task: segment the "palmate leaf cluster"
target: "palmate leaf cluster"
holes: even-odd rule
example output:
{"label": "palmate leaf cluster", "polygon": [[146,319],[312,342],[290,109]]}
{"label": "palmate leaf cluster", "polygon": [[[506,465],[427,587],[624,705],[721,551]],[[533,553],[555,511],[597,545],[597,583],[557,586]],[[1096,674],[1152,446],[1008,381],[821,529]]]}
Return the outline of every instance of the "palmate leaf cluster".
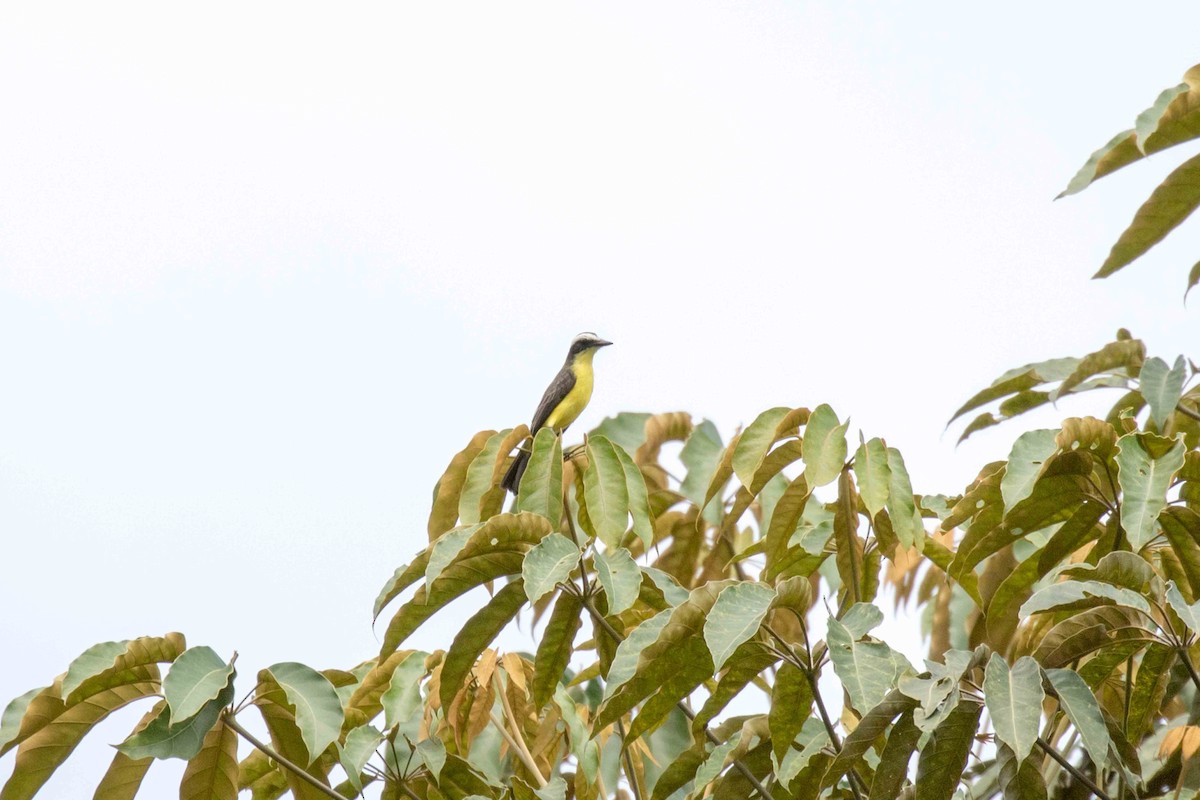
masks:
{"label": "palmate leaf cluster", "polygon": [[[426,545],[386,580],[373,607],[383,645],[358,664],[322,669],[287,661],[260,670],[251,682],[238,674],[235,657],[171,634],[94,644],[59,677],[10,701],[0,716],[0,755],[13,763],[0,800],[34,797],[98,722],[134,702],[145,711],[95,790],[96,798],[133,798],[156,758],[184,760],[181,798],[375,797],[417,800],[632,800],[854,798],[1144,798],[1200,791],[1200,672],[1200,389],[1192,362],[1148,357],[1143,343],[1123,331],[1094,353],[1031,364],[1006,373],[961,406],[954,419],[975,413],[961,437],[1073,394],[1120,390],[1111,408],[1017,435],[1007,459],[987,464],[958,495],[916,495],[903,455],[880,437],[856,430],[829,406],[768,408],[726,441],[714,423],[682,413],[616,415],[570,447],[548,430],[479,431],[451,460],[433,492]],[[876,634],[890,605],[919,622],[927,656],[917,665]],[[439,621],[452,603],[468,620],[432,653],[411,648],[414,631]],[[498,485],[520,446],[531,455],[516,498]],[[529,650],[505,649],[501,633],[521,623],[533,635]],[[1140,122],[1135,146],[1174,129]],[[1161,103],[1159,119],[1181,111],[1182,89]],[[1090,181],[1123,164],[1098,157]],[[247,713],[268,733],[262,740],[242,724]]]}

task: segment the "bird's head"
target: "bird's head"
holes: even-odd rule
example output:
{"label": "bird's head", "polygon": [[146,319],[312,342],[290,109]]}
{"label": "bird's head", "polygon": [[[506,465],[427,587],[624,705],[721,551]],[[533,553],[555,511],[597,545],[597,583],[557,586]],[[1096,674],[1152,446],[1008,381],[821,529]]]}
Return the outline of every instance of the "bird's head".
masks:
{"label": "bird's head", "polygon": [[593,350],[613,344],[612,342],[602,339],[592,332],[584,332],[577,335],[571,343],[568,355],[568,360],[589,350]]}

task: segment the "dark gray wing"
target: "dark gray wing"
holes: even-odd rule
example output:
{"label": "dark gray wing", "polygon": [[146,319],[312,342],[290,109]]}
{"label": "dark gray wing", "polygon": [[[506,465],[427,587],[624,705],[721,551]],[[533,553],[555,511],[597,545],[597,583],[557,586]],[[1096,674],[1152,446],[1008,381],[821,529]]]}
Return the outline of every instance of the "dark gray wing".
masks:
{"label": "dark gray wing", "polygon": [[575,376],[569,365],[565,365],[555,377],[547,388],[534,414],[530,429],[534,434],[545,425],[548,418],[553,411],[574,387],[576,382]]}

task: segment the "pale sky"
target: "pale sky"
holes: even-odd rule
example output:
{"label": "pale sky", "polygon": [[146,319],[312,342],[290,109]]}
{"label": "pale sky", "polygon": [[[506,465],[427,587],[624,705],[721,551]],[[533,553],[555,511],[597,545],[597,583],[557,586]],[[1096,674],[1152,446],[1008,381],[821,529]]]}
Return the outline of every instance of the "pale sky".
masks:
{"label": "pale sky", "polygon": [[[1089,399],[955,446],[943,424],[964,399],[1013,365],[1096,349],[1124,324],[1167,360],[1195,349],[1195,316],[1180,301],[1187,271],[1200,252],[1199,221],[1109,281],[1088,280],[1145,195],[1194,148],[1163,154],[1059,203],[1050,202],[1082,163],[1197,61],[1195,3],[1159,3],[1139,16],[1122,3],[852,3],[236,4],[9,3],[0,6],[0,526],[1,702],[50,680],[90,643],[176,630],[227,655],[238,650],[242,692],[258,668],[283,660],[346,668],[377,651],[370,606],[381,584],[423,544],[431,488],[449,459],[477,430],[525,423],[575,333],[590,329],[617,343],[597,357],[596,394],[572,435],[619,411],[688,411],[714,420],[726,435],[770,406],[829,404],[904,452],[918,492],[955,493],[1023,429],[1106,408],[1110,398]],[[48,799],[88,795],[142,708],[113,716],[42,792]],[[153,766],[145,796],[170,796],[181,762]],[[414,640],[428,648],[449,644],[430,630]]]}

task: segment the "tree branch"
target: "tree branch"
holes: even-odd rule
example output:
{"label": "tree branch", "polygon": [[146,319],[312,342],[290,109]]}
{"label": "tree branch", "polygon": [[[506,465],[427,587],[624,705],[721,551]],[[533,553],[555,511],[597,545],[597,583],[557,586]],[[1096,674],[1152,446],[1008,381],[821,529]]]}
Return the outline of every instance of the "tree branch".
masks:
{"label": "tree branch", "polygon": [[[516,719],[504,688],[497,673],[493,673],[493,680],[496,690],[500,697],[504,712],[510,726],[512,735],[505,735],[506,740],[514,747],[520,759],[533,775],[540,789],[547,785],[547,780],[542,776],[518,726]],[[493,723],[505,734],[503,723],[495,719],[495,714],[489,711]]]}
{"label": "tree branch", "polygon": [[1043,738],[1039,737],[1037,741],[1038,746],[1048,755],[1057,762],[1090,791],[1093,795],[1101,800],[1111,800],[1111,798],[1085,774],[1072,764]]}
{"label": "tree branch", "polygon": [[287,759],[270,747],[259,740],[237,722],[235,718],[225,710],[222,714],[222,721],[256,748],[304,781],[328,796],[337,800],[345,800],[344,796],[336,792],[331,788],[317,779],[300,766]]}

